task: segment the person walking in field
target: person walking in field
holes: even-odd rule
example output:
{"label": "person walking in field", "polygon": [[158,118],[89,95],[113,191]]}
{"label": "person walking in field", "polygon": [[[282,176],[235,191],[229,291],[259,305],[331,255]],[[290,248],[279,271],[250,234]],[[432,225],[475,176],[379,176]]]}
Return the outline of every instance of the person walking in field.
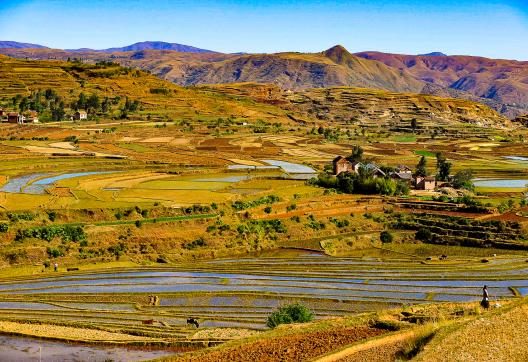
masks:
{"label": "person walking in field", "polygon": [[481,302],[481,306],[486,309],[488,309],[490,305],[489,300],[489,295],[488,290],[486,285],[484,285],[483,290],[483,298]]}
{"label": "person walking in field", "polygon": [[57,272],[58,270],[58,263],[54,263],[54,271]]}

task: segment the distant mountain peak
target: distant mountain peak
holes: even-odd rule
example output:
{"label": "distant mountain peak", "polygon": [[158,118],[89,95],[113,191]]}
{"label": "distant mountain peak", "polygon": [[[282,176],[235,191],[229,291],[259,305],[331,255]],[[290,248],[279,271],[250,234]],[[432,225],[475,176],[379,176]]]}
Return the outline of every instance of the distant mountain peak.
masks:
{"label": "distant mountain peak", "polygon": [[430,52],[432,53],[422,54],[418,54],[418,56],[436,56],[434,57],[439,56],[448,56],[447,54],[440,52]]}
{"label": "distant mountain peak", "polygon": [[340,63],[345,59],[349,59],[354,56],[352,56],[351,52],[350,54],[347,49],[341,45],[336,45],[323,52],[323,56],[324,55],[329,58],[338,63]]}
{"label": "distant mountain peak", "polygon": [[350,54],[347,49],[343,46],[338,44],[324,51],[325,54],[341,54],[346,53]]}
{"label": "distant mountain peak", "polygon": [[169,50],[181,52],[202,53],[213,53],[213,51],[176,43],[171,43],[160,41],[143,41],[126,46],[106,49],[100,50],[105,52],[128,51],[158,50]]}
{"label": "distant mountain peak", "polygon": [[47,47],[40,45],[28,43],[24,43],[12,41],[0,41],[0,48],[4,48],[23,49],[35,48],[42,49],[48,49]]}

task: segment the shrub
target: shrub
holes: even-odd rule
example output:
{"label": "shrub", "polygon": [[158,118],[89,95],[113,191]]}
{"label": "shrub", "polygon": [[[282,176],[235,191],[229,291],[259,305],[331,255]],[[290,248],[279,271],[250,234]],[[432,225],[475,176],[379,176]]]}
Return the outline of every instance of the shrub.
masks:
{"label": "shrub", "polygon": [[339,220],[335,218],[331,218],[330,221],[335,224],[338,228],[348,227],[350,223],[349,222],[347,219]]}
{"label": "shrub", "polygon": [[59,226],[51,226],[37,227],[24,230],[19,229],[15,238],[16,241],[21,241],[27,238],[35,238],[45,240],[49,242],[51,241],[56,237],[61,237],[62,240],[66,242],[79,242],[85,240],[87,236],[82,226],[62,225],[63,226],[57,225]]}
{"label": "shrub", "polygon": [[63,255],[62,251],[56,248],[47,247],[47,253],[50,257],[55,258],[62,256],[64,256]]}
{"label": "shrub", "polygon": [[293,204],[290,205],[286,208],[288,212],[291,211],[295,210],[297,207],[297,205],[293,203]]}
{"label": "shrub", "polygon": [[48,214],[48,219],[52,222],[54,222],[56,219],[57,215],[55,211],[50,211]]}
{"label": "shrub", "polygon": [[232,205],[232,206],[235,210],[240,211],[245,209],[252,208],[257,206],[266,204],[270,205],[279,201],[280,199],[278,196],[274,195],[270,195],[258,199],[253,201],[249,201],[245,202],[241,201],[235,201]]}
{"label": "shrub", "polygon": [[266,214],[270,214],[272,210],[271,206],[268,206],[264,208],[264,211]]}
{"label": "shrub", "polygon": [[391,243],[393,240],[393,236],[390,232],[386,231],[382,231],[380,234],[380,239],[382,243]]}
{"label": "shrub", "polygon": [[267,324],[268,327],[273,328],[281,324],[301,323],[305,323],[313,320],[314,316],[312,312],[309,308],[304,305],[300,303],[296,303],[281,307],[275,311],[268,317]]}
{"label": "shrub", "polygon": [[207,245],[204,239],[200,237],[192,242],[183,245],[184,250],[185,249],[190,250],[194,249],[198,247],[202,247],[207,246]]}
{"label": "shrub", "polygon": [[432,234],[430,230],[422,227],[417,232],[415,236],[416,239],[422,241],[426,242],[430,242],[432,239]]}
{"label": "shrub", "polygon": [[9,225],[6,223],[0,223],[0,232],[4,233],[8,232],[9,229]]}

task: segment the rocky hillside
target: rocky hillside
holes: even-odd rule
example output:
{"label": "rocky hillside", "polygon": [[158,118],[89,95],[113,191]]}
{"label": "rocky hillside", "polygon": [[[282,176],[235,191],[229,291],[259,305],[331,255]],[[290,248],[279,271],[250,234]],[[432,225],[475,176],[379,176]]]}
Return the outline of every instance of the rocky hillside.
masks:
{"label": "rocky hillside", "polygon": [[175,43],[170,43],[158,41],[145,41],[132,44],[127,46],[121,47],[116,47],[105,49],[98,50],[84,49],[78,49],[78,51],[89,51],[112,52],[127,52],[132,51],[155,50],[170,50],[178,52],[203,53],[211,53],[212,51],[191,46]]}
{"label": "rocky hillside", "polygon": [[326,121],[345,123],[357,123],[374,126],[386,125],[403,126],[408,126],[414,117],[420,125],[430,127],[443,127],[464,124],[470,124],[478,127],[491,128],[503,128],[511,126],[511,122],[486,105],[466,100],[451,98],[443,98],[429,95],[412,93],[400,93],[369,89],[342,87],[301,90],[296,92],[285,91],[275,85],[247,84],[237,84],[233,85],[219,85],[206,87],[216,91],[250,98],[259,102],[277,105],[284,109],[291,111],[292,115],[302,120],[316,119]]}
{"label": "rocky hillside", "polygon": [[497,110],[506,115],[512,117],[528,112],[528,62],[523,62],[511,60],[499,60],[480,57],[462,56],[421,56],[390,54],[375,52],[363,52],[356,55],[362,58],[379,61],[393,68],[407,72],[421,81],[439,86],[435,89],[451,89],[463,92],[458,94],[462,96],[468,94],[480,98],[482,102],[490,101],[494,103]]}
{"label": "rocky hillside", "polygon": [[[464,123],[483,127],[498,128],[510,126],[511,122],[487,106],[471,101],[412,93],[403,93],[361,88],[338,87],[303,89],[295,91],[287,90],[276,84],[269,85],[257,83],[235,83],[197,87],[181,87],[141,71],[123,67],[114,63],[90,64],[75,62],[20,60],[0,55],[0,100],[7,102],[16,95],[27,96],[37,90],[53,89],[69,102],[77,98],[81,92],[98,94],[101,98],[119,96],[140,100],[145,111],[161,112],[169,116],[200,118],[226,116],[247,117],[272,121],[337,122],[358,122],[375,126],[386,124],[407,125],[413,118],[432,127]],[[336,61],[347,63],[356,60],[336,57]],[[204,55],[205,58],[212,59],[215,55]]]}
{"label": "rocky hillside", "polygon": [[212,53],[195,48],[191,49],[178,47],[174,44],[155,42],[145,42],[126,47],[109,49],[105,51],[81,50],[71,51],[48,49],[0,49],[0,53],[14,57],[37,59],[58,59],[79,58],[87,62],[110,60],[127,66],[141,69],[182,86],[247,82],[274,84],[286,90],[300,90],[344,86],[379,89],[388,91],[421,93],[469,100],[483,103],[511,118],[528,112],[528,63],[508,60],[496,60],[478,57],[460,56],[445,56],[440,54],[416,56],[388,54],[373,52],[351,54],[341,46],[336,46],[320,53],[233,54]]}
{"label": "rocky hillside", "polygon": [[351,86],[382,89],[400,92],[419,92],[425,84],[406,73],[387,66],[380,62],[368,60],[352,55],[339,45],[324,52],[311,54],[297,53],[255,54],[182,53],[162,50],[146,50],[131,52],[104,53],[91,51],[75,52],[59,50],[25,49],[1,49],[0,53],[14,57],[38,59],[55,59],[80,58],[86,61],[112,60],[121,64],[146,70],[162,78],[183,86],[206,84],[216,84],[244,82],[273,83],[285,89],[295,90],[322,87]]}
{"label": "rocky hillside", "polygon": [[222,117],[245,118],[249,120],[263,120],[271,122],[292,122],[286,115],[286,111],[275,106],[241,101],[232,96],[220,94],[212,94],[196,88],[184,88],[142,71],[123,67],[113,63],[108,63],[96,65],[73,62],[21,60],[0,55],[0,108],[12,109],[12,97],[30,97],[34,91],[52,89],[59,95],[67,106],[73,101],[77,100],[81,92],[88,97],[93,94],[97,95],[102,103],[106,96],[118,102],[112,106],[115,112],[111,117],[118,117],[117,110],[122,108],[126,98],[141,103],[136,115],[138,119],[151,118],[155,120],[198,120]]}
{"label": "rocky hillside", "polygon": [[12,41],[0,41],[0,48],[5,48],[24,49],[29,48],[29,49],[33,48],[38,49],[46,49],[47,47],[40,45],[28,43],[24,43]]}

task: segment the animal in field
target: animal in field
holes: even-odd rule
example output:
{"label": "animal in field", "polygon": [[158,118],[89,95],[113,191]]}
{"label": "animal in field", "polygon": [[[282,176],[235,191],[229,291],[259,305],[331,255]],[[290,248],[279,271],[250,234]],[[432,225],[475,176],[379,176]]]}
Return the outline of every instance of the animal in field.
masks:
{"label": "animal in field", "polygon": [[148,320],[144,320],[143,319],[142,324],[147,325],[153,325],[155,321],[152,319]]}
{"label": "animal in field", "polygon": [[199,328],[199,324],[198,321],[194,318],[188,318],[187,320],[187,324],[189,325],[193,325],[197,328]]}

